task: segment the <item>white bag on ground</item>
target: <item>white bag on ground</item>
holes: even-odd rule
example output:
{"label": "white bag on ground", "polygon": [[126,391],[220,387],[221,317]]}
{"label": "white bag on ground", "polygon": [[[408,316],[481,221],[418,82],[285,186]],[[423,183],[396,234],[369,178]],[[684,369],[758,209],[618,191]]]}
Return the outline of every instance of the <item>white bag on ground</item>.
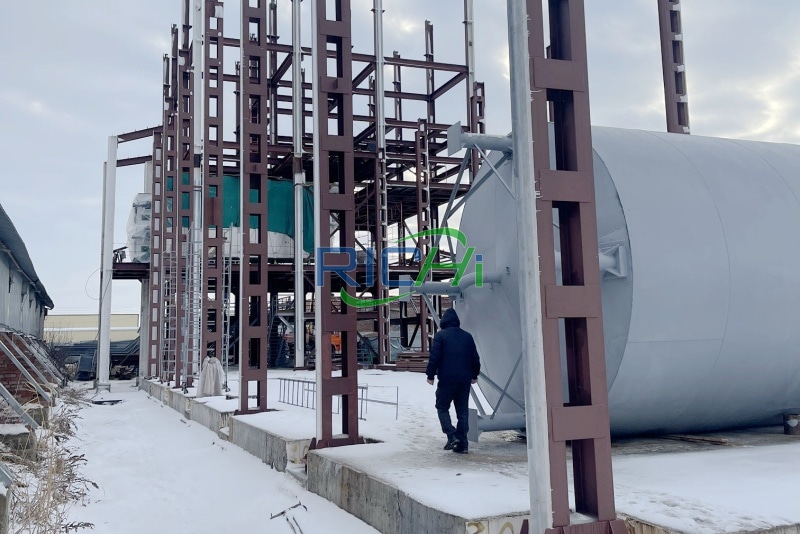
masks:
{"label": "white bag on ground", "polygon": [[224,371],[221,363],[215,356],[209,356],[204,360],[199,377],[197,389],[197,397],[218,396],[222,396],[222,386],[224,382]]}

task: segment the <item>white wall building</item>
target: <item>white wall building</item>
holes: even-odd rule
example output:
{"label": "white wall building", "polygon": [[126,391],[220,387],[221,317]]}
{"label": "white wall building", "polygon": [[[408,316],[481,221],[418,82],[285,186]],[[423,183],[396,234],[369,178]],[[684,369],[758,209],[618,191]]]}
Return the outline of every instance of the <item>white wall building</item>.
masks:
{"label": "white wall building", "polygon": [[0,204],[0,329],[15,331],[42,338],[44,331],[44,320],[48,310],[55,306],[36,273],[24,243],[9,217]]}

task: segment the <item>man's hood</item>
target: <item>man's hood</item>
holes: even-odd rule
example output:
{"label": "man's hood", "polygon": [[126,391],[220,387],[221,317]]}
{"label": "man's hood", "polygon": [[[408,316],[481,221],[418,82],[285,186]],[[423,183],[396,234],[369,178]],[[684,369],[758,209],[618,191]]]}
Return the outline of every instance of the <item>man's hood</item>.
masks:
{"label": "man's hood", "polygon": [[451,308],[445,311],[442,317],[440,325],[441,325],[441,328],[460,327],[460,320],[455,310]]}

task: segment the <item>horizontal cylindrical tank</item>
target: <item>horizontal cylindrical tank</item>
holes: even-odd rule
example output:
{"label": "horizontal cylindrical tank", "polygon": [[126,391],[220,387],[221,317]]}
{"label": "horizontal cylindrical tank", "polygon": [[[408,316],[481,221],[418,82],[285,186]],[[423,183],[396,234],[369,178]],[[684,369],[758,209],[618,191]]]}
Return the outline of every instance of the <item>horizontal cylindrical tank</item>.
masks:
{"label": "horizontal cylindrical tank", "polygon": [[[691,431],[780,423],[785,412],[797,413],[800,401],[800,146],[596,127],[592,129],[598,233],[602,270],[602,299],[611,427],[614,434]],[[498,167],[502,182],[485,167],[474,183],[480,184],[466,204],[460,226],[474,252],[482,255],[484,272],[506,273],[502,282],[466,288],[455,303],[464,328],[475,335],[487,378],[478,381],[483,394],[498,413],[519,413],[524,405],[517,274],[516,223],[510,162],[506,160]]]}

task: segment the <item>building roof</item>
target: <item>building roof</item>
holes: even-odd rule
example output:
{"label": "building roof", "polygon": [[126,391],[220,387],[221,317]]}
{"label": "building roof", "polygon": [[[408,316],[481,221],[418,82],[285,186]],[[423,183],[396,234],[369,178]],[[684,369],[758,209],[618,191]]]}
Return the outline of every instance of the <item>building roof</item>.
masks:
{"label": "building roof", "polygon": [[16,266],[21,273],[26,277],[38,295],[39,299],[45,307],[52,309],[54,305],[45,288],[39,279],[25,245],[10,218],[0,204],[0,251],[5,252],[10,256],[11,264]]}

